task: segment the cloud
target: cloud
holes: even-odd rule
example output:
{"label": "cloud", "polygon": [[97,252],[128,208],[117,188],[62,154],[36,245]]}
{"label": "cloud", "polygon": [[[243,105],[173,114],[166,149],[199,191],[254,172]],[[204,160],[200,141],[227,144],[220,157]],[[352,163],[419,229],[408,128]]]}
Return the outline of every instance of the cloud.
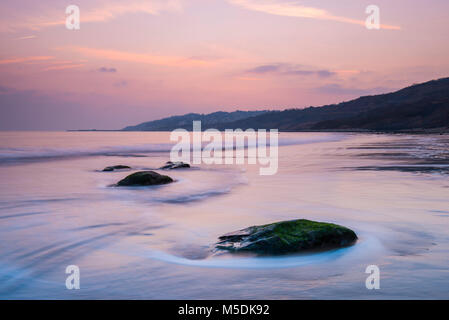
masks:
{"label": "cloud", "polygon": [[31,35],[29,36],[23,36],[16,39],[19,40],[24,40],[31,39],[35,39],[36,37],[35,35]]}
{"label": "cloud", "polygon": [[177,11],[181,10],[180,2],[175,0],[137,0],[132,1],[128,1],[125,3],[107,3],[104,7],[95,8],[83,14],[82,22],[101,22],[114,19],[119,16],[131,13],[144,13],[154,15],[156,15],[164,11]]}
{"label": "cloud", "polygon": [[85,66],[85,64],[81,61],[58,60],[52,56],[31,56],[27,57],[21,57],[9,58],[0,60],[0,65],[23,64],[32,65],[37,64],[43,67],[42,71],[50,71],[70,69],[77,68]]}
{"label": "cloud", "polygon": [[126,87],[128,84],[129,83],[125,80],[120,80],[122,81],[115,82],[113,85],[116,87]]}
{"label": "cloud", "polygon": [[117,69],[116,68],[112,68],[102,67],[96,70],[99,72],[106,73],[116,73],[117,71]]}
{"label": "cloud", "polygon": [[353,95],[358,96],[378,94],[382,94],[382,93],[394,91],[395,90],[391,88],[381,87],[369,88],[365,89],[355,88],[350,88],[344,87],[339,84],[334,83],[332,84],[327,84],[319,87],[315,89],[316,92],[324,94],[335,95]]}
{"label": "cloud", "polygon": [[104,60],[104,59],[114,61],[122,61],[134,63],[157,65],[175,67],[194,67],[210,65],[212,62],[207,61],[175,56],[166,56],[136,53],[124,51],[101,49],[82,47],[69,47],[68,49],[79,53],[83,55]]}
{"label": "cloud", "polygon": [[85,66],[86,65],[82,63],[76,64],[68,63],[70,64],[63,64],[51,66],[44,69],[43,71],[56,71],[69,69],[78,68]]}
{"label": "cloud", "polygon": [[300,66],[283,63],[278,64],[271,64],[258,66],[254,68],[250,69],[246,71],[247,73],[262,74],[271,74],[286,75],[309,76],[317,76],[321,78],[327,78],[332,76],[337,73],[332,71],[323,69],[321,70],[316,70],[302,69]]}
{"label": "cloud", "polygon": [[[365,26],[365,21],[334,15],[323,9],[305,6],[290,2],[281,2],[273,0],[227,0],[234,5],[240,6],[246,9],[274,15],[291,17],[306,18],[322,20],[334,21]],[[400,30],[400,26],[388,25],[381,25],[381,29]]]}
{"label": "cloud", "polygon": [[[125,2],[121,1],[104,1],[78,0],[77,4],[80,9],[80,17],[81,23],[104,22],[112,20],[127,14],[144,13],[152,15],[157,15],[163,12],[178,12],[182,10],[182,6],[180,0],[130,0]],[[43,28],[57,26],[65,26],[66,20],[66,15],[61,14],[61,7],[44,3],[33,4],[33,6],[27,11],[23,10],[11,9],[10,12],[3,12],[5,17],[11,16],[15,19],[3,19],[0,23],[0,31],[10,31],[14,32],[18,29],[24,29],[39,30]]]}
{"label": "cloud", "polygon": [[26,57],[14,58],[4,59],[0,60],[0,65],[9,64],[24,63],[40,61],[45,61],[54,59],[54,57],[50,56],[28,56],[30,57]]}
{"label": "cloud", "polygon": [[256,73],[260,74],[278,72],[280,69],[280,65],[262,65],[249,70],[247,71],[250,73]]}
{"label": "cloud", "polygon": [[284,74],[294,75],[298,75],[303,76],[313,75],[317,76],[321,78],[327,78],[332,76],[336,74],[335,72],[327,70],[319,70],[315,71],[305,70],[290,70],[292,71],[288,71]]}

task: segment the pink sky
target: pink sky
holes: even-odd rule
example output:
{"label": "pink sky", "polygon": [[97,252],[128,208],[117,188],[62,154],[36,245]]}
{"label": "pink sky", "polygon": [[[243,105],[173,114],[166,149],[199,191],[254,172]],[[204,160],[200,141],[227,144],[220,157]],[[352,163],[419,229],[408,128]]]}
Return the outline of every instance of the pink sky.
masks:
{"label": "pink sky", "polygon": [[[17,0],[0,2],[0,130],[114,129],[167,116],[192,112],[207,113],[219,110],[252,110],[315,106],[347,100],[363,95],[387,92],[418,82],[449,76],[449,2],[445,0],[416,1],[412,0],[378,0],[371,2],[352,0],[295,1],[271,0],[134,0],[123,1],[81,0],[67,2],[58,0]],[[380,7],[382,30],[369,30],[364,27],[365,9],[370,3]],[[81,13],[81,30],[65,29],[65,7],[71,4],[79,5]]]}

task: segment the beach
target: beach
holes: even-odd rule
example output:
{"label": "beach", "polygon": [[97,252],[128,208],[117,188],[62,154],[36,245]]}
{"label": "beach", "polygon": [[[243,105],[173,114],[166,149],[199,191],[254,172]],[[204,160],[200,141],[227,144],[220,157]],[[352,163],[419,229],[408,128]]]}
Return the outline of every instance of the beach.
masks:
{"label": "beach", "polygon": [[[158,170],[168,159],[172,145],[167,132],[0,132],[0,299],[353,299],[448,299],[449,227],[449,135],[377,134],[341,132],[280,132],[279,137],[279,168],[275,175],[261,176],[257,165],[193,165],[188,169],[164,171]],[[355,230],[359,239],[354,246],[324,252],[265,257],[210,254],[220,235],[251,226],[293,219],[308,219],[339,224]],[[152,170],[171,176],[176,182],[160,186],[119,188],[112,186],[132,172]],[[379,266],[381,278],[380,290],[369,290],[365,287],[366,269],[370,264]],[[70,264],[80,268],[81,290],[66,290],[66,270]],[[130,169],[103,173],[103,167],[126,164]]]}

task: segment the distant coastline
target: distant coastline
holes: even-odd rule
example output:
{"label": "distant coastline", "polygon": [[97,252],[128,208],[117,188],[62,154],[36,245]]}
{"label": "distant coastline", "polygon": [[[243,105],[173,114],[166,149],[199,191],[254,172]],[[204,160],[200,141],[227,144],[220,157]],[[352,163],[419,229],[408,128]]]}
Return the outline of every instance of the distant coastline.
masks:
{"label": "distant coastline", "polygon": [[109,131],[172,131],[176,129],[183,129],[192,131],[192,121],[201,121],[202,130],[215,129],[222,131],[226,129],[277,129],[281,132],[354,132],[377,133],[405,133],[426,134],[445,133],[449,132],[449,77],[418,84],[415,84],[395,92],[370,96],[365,96],[349,101],[337,104],[318,107],[310,107],[303,109],[288,109],[280,111],[267,110],[253,111],[240,111],[228,112],[220,111],[208,114],[202,114],[192,113],[145,122],[118,130],[101,130],[97,129],[85,130],[67,130],[71,131],[98,131],[102,132]]}
{"label": "distant coastline", "polygon": [[103,129],[69,129],[64,131],[69,132],[102,132],[119,132],[124,130],[116,129],[109,129],[111,130]]}
{"label": "distant coastline", "polygon": [[[422,129],[400,130],[386,131],[374,130],[352,129],[344,129],[336,130],[338,129],[330,130],[297,130],[293,131],[283,130],[279,130],[279,132],[290,132],[307,133],[328,132],[332,132],[339,133],[337,132],[358,133],[385,134],[449,134],[449,128],[433,128],[431,129]],[[83,130],[84,129],[75,130],[66,130],[66,132],[146,132],[144,131],[135,131],[113,130],[89,129]],[[169,131],[145,131],[148,132],[171,132]],[[224,129],[219,131],[224,132]]]}

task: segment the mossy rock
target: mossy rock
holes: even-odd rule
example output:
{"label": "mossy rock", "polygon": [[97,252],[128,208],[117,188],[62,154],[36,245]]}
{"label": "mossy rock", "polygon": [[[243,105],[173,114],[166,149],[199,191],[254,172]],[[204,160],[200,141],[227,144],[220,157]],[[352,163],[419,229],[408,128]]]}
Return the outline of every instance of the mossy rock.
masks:
{"label": "mossy rock", "polygon": [[168,170],[184,168],[190,168],[190,164],[182,162],[174,162],[168,161],[164,166],[159,169]]}
{"label": "mossy rock", "polygon": [[118,170],[131,169],[131,167],[123,165],[118,165],[114,166],[109,166],[103,169],[102,171],[104,172],[108,172]]}
{"label": "mossy rock", "polygon": [[276,255],[294,253],[315,250],[325,250],[344,247],[354,244],[358,238],[355,232],[345,227],[330,223],[317,222],[303,219],[286,221],[259,226],[254,226],[235,232],[226,234],[218,238],[220,240],[215,246],[216,250],[223,250],[231,252],[247,252],[265,255]]}
{"label": "mossy rock", "polygon": [[142,172],[137,172],[130,175],[125,178],[117,183],[117,186],[142,186],[159,185],[166,184],[170,183],[174,181],[171,177],[157,173],[153,171],[140,171]]}

